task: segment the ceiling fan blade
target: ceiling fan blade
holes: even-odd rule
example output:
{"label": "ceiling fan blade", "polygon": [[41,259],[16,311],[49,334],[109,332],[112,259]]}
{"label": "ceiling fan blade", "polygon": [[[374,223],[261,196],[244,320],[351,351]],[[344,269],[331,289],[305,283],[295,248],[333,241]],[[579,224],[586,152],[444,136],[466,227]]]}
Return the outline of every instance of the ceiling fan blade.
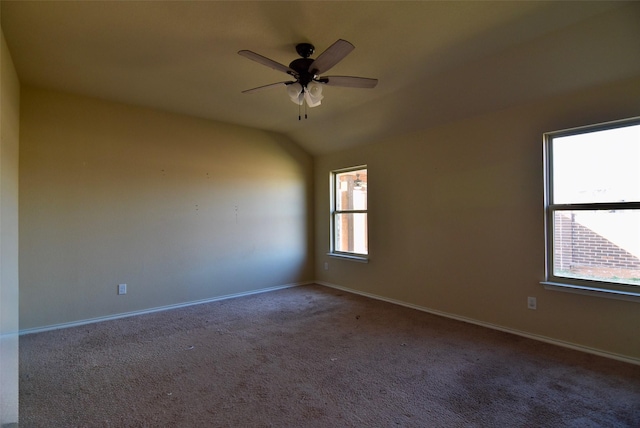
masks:
{"label": "ceiling fan blade", "polygon": [[321,78],[317,80],[329,86],[352,87],[355,88],[373,88],[378,84],[378,79],[360,77],[346,76],[324,76]]}
{"label": "ceiling fan blade", "polygon": [[292,81],[288,81],[286,82],[282,82],[274,83],[254,88],[242,91],[242,93],[254,93],[273,88],[280,86],[285,86],[296,82]]}
{"label": "ceiling fan blade", "polygon": [[238,54],[275,70],[290,74],[296,73],[291,68],[254,52],[247,50],[240,50]]}
{"label": "ceiling fan blade", "polygon": [[349,42],[343,39],[339,39],[322,53],[309,67],[308,71],[315,75],[321,74],[327,71],[334,66],[350,53],[356,47]]}

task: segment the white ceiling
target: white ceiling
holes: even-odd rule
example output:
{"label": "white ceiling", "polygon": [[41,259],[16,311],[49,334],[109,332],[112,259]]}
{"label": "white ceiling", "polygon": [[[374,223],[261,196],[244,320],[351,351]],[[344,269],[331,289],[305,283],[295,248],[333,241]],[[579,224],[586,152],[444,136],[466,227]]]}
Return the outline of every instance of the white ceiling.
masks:
{"label": "white ceiling", "polygon": [[[291,137],[312,154],[326,153],[543,97],[640,75],[640,2],[404,2],[326,1],[306,2],[174,1],[110,1],[1,1],[2,28],[22,84],[44,87],[279,132]],[[323,105],[308,110],[309,118],[298,121],[298,108],[281,88],[244,95],[241,90],[290,79],[286,74],[265,67],[236,53],[247,48],[286,65],[296,57],[295,44],[308,41],[316,46],[315,57],[340,37],[352,42],[357,48],[327,74],[379,78],[376,89],[325,87]]]}

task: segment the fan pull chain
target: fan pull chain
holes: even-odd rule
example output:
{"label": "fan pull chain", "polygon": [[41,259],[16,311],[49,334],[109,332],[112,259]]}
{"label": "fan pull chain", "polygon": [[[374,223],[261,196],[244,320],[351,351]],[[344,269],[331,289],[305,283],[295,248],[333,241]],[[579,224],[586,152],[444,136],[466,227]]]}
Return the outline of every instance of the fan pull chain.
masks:
{"label": "fan pull chain", "polygon": [[298,107],[299,112],[298,119],[301,120],[301,105],[304,104],[304,118],[307,119],[308,119],[307,109],[307,105],[305,101],[303,100],[302,104],[299,104]]}

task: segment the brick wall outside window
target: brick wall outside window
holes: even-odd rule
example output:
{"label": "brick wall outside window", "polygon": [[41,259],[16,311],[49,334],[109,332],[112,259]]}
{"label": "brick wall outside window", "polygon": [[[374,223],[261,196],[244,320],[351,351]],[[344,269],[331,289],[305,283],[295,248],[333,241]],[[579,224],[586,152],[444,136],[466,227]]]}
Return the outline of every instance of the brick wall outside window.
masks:
{"label": "brick wall outside window", "polygon": [[577,222],[571,214],[558,214],[555,219],[554,226],[555,242],[554,261],[556,269],[563,270],[569,270],[579,267],[600,267],[607,268],[640,269],[640,259],[588,228]]}

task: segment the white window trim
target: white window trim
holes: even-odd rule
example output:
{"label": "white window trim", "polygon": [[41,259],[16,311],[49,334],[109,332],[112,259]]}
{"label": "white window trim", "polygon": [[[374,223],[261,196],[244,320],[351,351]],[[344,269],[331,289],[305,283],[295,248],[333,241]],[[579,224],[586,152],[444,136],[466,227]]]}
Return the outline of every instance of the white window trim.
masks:
{"label": "white window trim", "polygon": [[640,294],[628,292],[616,291],[600,288],[579,286],[566,283],[562,283],[543,281],[541,283],[546,290],[563,292],[582,295],[604,298],[636,302],[640,302]]}
{"label": "white window trim", "polygon": [[355,255],[351,253],[337,252],[328,252],[327,256],[339,259],[347,260],[357,262],[364,263],[368,263],[370,259],[366,256],[359,255]]}
{"label": "white window trim", "polygon": [[342,173],[364,169],[368,169],[368,165],[361,165],[357,166],[339,169],[331,171],[330,176],[330,250],[327,254],[328,256],[340,259],[364,263],[369,263],[369,254],[365,254],[339,251],[335,250],[335,218],[336,214],[347,212],[352,213],[364,213],[368,215],[368,210],[357,210],[337,211],[336,208],[337,204],[336,197],[336,181],[337,175]]}
{"label": "white window trim", "polygon": [[541,282],[545,289],[613,299],[640,302],[640,286],[633,286],[611,282],[563,277],[553,275],[554,246],[553,221],[555,211],[572,210],[587,210],[640,209],[640,202],[602,203],[552,204],[553,196],[552,152],[551,148],[553,138],[582,133],[586,133],[632,125],[640,124],[640,117],[634,118],[546,133],[544,135],[544,172],[545,248],[545,281]]}

